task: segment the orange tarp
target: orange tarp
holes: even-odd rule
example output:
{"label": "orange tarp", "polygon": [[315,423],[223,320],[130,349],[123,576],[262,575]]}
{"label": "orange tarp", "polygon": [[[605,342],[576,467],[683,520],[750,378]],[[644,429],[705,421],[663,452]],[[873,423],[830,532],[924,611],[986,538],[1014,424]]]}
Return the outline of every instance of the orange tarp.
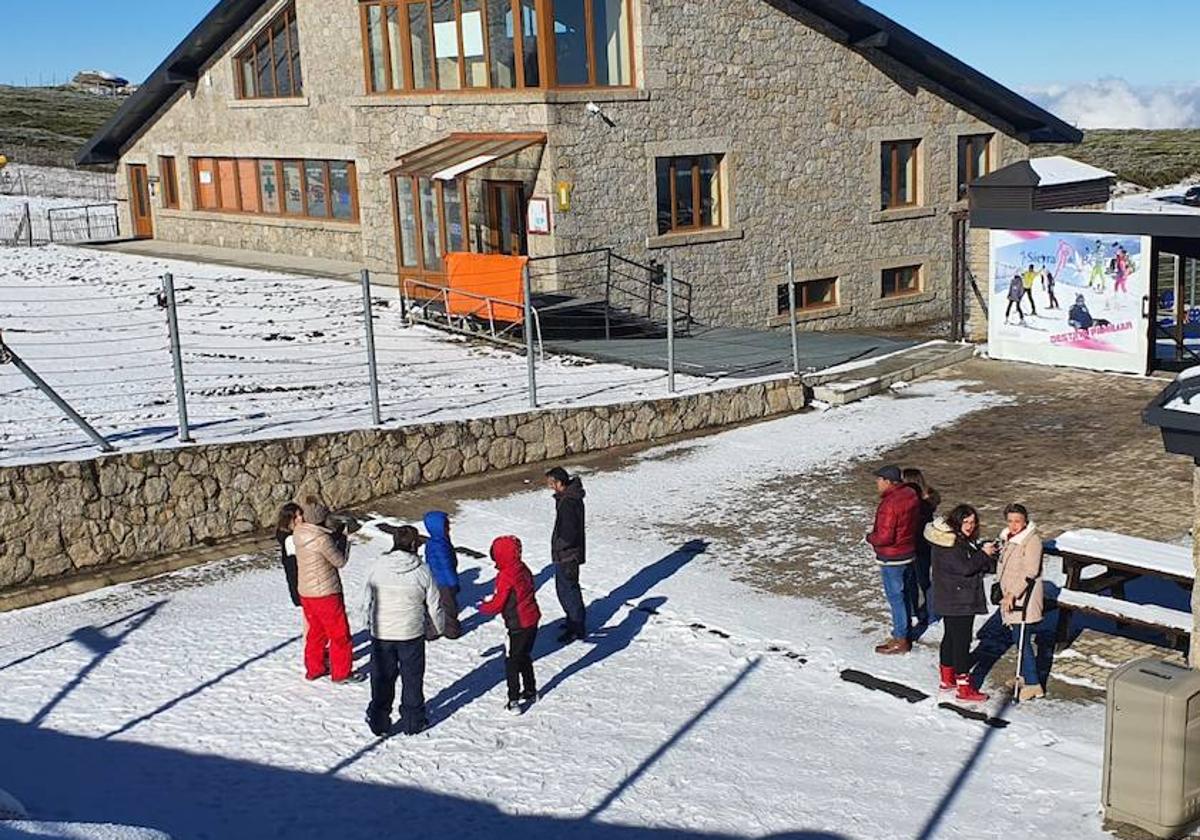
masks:
{"label": "orange tarp", "polygon": [[[529,257],[453,252],[446,255],[447,285],[451,290],[448,297],[450,314],[476,317],[486,320],[490,317],[505,323],[519,323],[523,321],[524,302],[522,273]],[[471,295],[500,299],[508,303],[493,302],[489,307],[489,303]]]}

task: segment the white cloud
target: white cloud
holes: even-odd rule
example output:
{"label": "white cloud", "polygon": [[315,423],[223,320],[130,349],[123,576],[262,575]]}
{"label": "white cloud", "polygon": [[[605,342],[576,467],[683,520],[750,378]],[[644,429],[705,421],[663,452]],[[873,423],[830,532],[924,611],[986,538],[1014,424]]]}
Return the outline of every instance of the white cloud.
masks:
{"label": "white cloud", "polygon": [[1068,85],[1048,85],[1023,89],[1024,94],[1060,118],[1080,128],[1151,129],[1200,127],[1200,85],[1136,87],[1121,78],[1106,78],[1091,82]]}

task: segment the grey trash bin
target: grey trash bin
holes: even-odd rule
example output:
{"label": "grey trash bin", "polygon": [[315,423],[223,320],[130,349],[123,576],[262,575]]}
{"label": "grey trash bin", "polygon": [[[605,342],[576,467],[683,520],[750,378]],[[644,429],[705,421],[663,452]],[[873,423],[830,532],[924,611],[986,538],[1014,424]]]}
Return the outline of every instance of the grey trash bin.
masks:
{"label": "grey trash bin", "polygon": [[1200,815],[1200,673],[1150,657],[1131,662],[1114,671],[1108,678],[1102,802],[1107,820],[1132,824],[1158,837],[1169,838],[1183,833]]}

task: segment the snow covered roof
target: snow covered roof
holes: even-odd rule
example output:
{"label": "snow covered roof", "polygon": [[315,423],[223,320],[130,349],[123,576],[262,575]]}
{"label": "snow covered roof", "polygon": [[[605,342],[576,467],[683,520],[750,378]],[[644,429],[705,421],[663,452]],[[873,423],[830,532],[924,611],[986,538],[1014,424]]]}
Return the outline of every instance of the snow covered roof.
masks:
{"label": "snow covered roof", "polygon": [[1065,156],[1048,156],[1029,159],[1029,164],[1038,178],[1038,186],[1043,187],[1074,183],[1079,183],[1117,177],[1114,173],[1090,165]]}

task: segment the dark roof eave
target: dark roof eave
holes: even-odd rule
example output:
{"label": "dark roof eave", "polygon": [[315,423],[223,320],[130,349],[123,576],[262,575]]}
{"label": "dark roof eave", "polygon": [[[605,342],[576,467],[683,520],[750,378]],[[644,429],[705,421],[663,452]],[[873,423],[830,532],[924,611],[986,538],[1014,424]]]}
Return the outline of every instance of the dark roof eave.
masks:
{"label": "dark roof eave", "polygon": [[857,0],[790,0],[793,4],[827,21],[846,34],[845,41],[850,48],[868,38],[871,45],[882,42],[882,46],[872,47],[1011,125],[1016,132],[1028,138],[1029,142],[1076,144],[1082,141],[1083,133],[1034,103],[922,38],[885,15]]}
{"label": "dark roof eave", "polygon": [[199,70],[205,66],[215,52],[247,22],[269,0],[221,0],[151,74],[145,82],[85,144],[76,155],[76,163],[81,166],[115,163],[126,146],[176,93],[180,87],[195,83],[199,76]]}

